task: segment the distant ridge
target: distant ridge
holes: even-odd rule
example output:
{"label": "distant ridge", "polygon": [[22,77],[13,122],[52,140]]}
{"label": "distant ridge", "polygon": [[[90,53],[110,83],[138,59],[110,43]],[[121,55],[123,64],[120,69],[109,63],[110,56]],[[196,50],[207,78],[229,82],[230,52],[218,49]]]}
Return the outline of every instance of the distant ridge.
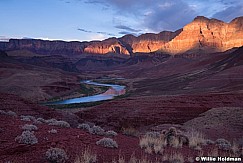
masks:
{"label": "distant ridge", "polygon": [[137,37],[132,35],[126,35],[120,38],[113,37],[102,41],[81,42],[75,41],[70,42],[60,41],[51,41],[31,39],[10,39],[9,42],[0,42],[0,50],[8,51],[11,50],[28,50],[38,54],[49,55],[57,54],[70,56],[84,54],[116,54],[131,55],[134,53],[148,53],[157,51],[173,55],[185,53],[188,54],[222,52],[231,49],[231,48],[243,46],[243,17],[234,18],[230,23],[226,23],[220,20],[214,19],[215,18],[210,19],[203,16],[197,16],[193,21],[182,28],[174,32],[168,31],[163,31],[157,34],[151,33],[143,34]]}

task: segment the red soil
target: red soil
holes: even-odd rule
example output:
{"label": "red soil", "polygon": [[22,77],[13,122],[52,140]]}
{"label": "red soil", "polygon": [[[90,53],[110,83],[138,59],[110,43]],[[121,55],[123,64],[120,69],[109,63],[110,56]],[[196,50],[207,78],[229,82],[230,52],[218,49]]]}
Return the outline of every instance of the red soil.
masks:
{"label": "red soil", "polygon": [[[242,97],[243,99],[243,94],[210,94],[208,95],[192,95],[170,96],[161,96],[139,97],[133,97],[107,102],[97,106],[95,106],[87,110],[79,111],[81,112],[76,113],[79,117],[85,121],[93,122],[104,127],[111,128],[119,130],[123,127],[134,127],[141,130],[155,126],[165,124],[177,124],[182,125],[186,122],[192,119],[198,117],[202,113],[212,108],[229,106],[230,107],[243,107]],[[235,136],[230,134],[225,133],[225,135],[228,135],[227,138]]]}

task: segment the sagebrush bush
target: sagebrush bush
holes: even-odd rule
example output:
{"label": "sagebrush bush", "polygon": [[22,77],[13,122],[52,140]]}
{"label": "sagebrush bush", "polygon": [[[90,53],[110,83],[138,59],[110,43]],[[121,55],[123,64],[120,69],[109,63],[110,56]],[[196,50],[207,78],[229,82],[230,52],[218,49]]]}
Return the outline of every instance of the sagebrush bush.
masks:
{"label": "sagebrush bush", "polygon": [[50,129],[52,130],[47,131],[52,134],[56,134],[57,132],[57,130],[55,129]]}
{"label": "sagebrush bush", "polygon": [[22,126],[22,129],[25,130],[33,131],[34,130],[38,130],[38,127],[34,125],[30,124],[24,124],[26,125]]}
{"label": "sagebrush bush", "polygon": [[5,115],[12,116],[16,117],[17,115],[15,112],[11,111],[7,111],[7,112],[3,110],[0,110],[0,114]]}
{"label": "sagebrush bush", "polygon": [[44,123],[46,123],[46,120],[40,117],[36,119],[38,121]]}
{"label": "sagebrush bush", "polygon": [[209,145],[215,144],[215,142],[209,139],[206,139],[205,142],[208,146]]}
{"label": "sagebrush bush", "polygon": [[159,138],[161,134],[158,132],[147,132],[145,135],[145,136],[153,138]]}
{"label": "sagebrush bush", "polygon": [[34,133],[35,132],[31,131],[26,130],[28,131],[23,131],[21,135],[16,137],[15,140],[16,141],[21,144],[28,144],[32,145],[38,143],[38,140],[34,134]]}
{"label": "sagebrush bush", "polygon": [[47,162],[54,163],[62,163],[66,162],[67,159],[68,161],[68,157],[65,151],[65,150],[58,148],[50,148],[50,150],[49,148],[45,154],[46,161],[47,160],[49,161]]}
{"label": "sagebrush bush", "polygon": [[27,115],[22,115],[20,116],[22,121],[35,121],[37,119],[33,116]]}
{"label": "sagebrush bush", "polygon": [[4,110],[0,110],[0,114],[5,115],[6,115],[6,112]]}
{"label": "sagebrush bush", "polygon": [[86,123],[81,123],[83,124],[79,124],[77,128],[84,130],[85,130],[89,131],[90,129],[90,125]]}
{"label": "sagebrush bush", "polygon": [[110,130],[111,131],[106,131],[105,135],[108,136],[113,136],[113,137],[118,135],[117,132]]}
{"label": "sagebrush bush", "polygon": [[53,119],[44,120],[45,123],[53,123],[57,121],[56,119],[52,118]]}
{"label": "sagebrush bush", "polygon": [[93,126],[93,127],[89,129],[89,131],[91,134],[100,135],[105,135],[105,130],[103,129],[99,126]]}
{"label": "sagebrush bush", "polygon": [[16,113],[12,111],[8,111],[7,114],[7,115],[16,117],[18,115]]}
{"label": "sagebrush bush", "polygon": [[70,124],[68,122],[64,121],[53,121],[55,122],[48,123],[48,125],[59,126],[65,128],[70,128]]}
{"label": "sagebrush bush", "polygon": [[221,139],[217,139],[215,142],[217,147],[218,146],[219,149],[226,150],[230,150],[231,146],[231,144],[228,140],[220,138]]}
{"label": "sagebrush bush", "polygon": [[111,148],[118,148],[118,146],[117,142],[110,138],[103,138],[96,142],[97,145],[100,145],[104,147]]}

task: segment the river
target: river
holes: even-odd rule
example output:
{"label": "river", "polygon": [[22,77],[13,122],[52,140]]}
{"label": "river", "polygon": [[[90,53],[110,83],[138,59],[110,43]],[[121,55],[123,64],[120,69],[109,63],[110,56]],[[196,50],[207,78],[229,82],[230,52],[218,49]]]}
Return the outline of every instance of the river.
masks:
{"label": "river", "polygon": [[89,85],[104,86],[110,87],[107,91],[101,94],[89,96],[82,97],[69,99],[60,101],[52,102],[51,102],[46,105],[59,105],[68,104],[81,103],[94,102],[108,100],[112,99],[117,96],[125,94],[125,86],[111,84],[107,84],[99,83],[88,80],[80,82],[82,83],[89,84]]}

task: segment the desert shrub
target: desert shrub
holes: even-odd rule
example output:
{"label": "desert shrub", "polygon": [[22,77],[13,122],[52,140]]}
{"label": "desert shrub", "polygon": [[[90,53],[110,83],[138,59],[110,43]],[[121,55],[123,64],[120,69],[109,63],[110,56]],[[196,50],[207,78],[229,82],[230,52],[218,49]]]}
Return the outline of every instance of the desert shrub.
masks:
{"label": "desert shrub", "polygon": [[22,121],[35,121],[37,119],[33,116],[27,115],[22,115],[20,116]]}
{"label": "desert shrub", "polygon": [[30,124],[26,124],[23,126],[22,127],[23,130],[27,130],[31,131],[34,130],[38,130],[38,127],[34,125]]}
{"label": "desert shrub", "polygon": [[4,129],[2,128],[0,128],[0,133],[4,132]]}
{"label": "desert shrub", "polygon": [[82,155],[77,156],[74,162],[75,163],[93,163],[97,162],[97,155],[92,152],[90,148],[86,148],[81,154]]}
{"label": "desert shrub", "polygon": [[79,124],[77,128],[84,130],[85,130],[89,131],[90,129],[90,125],[86,123],[81,123],[83,124]]}
{"label": "desert shrub", "polygon": [[16,117],[17,115],[15,112],[11,111],[7,111],[7,112],[3,110],[0,110],[0,114],[5,115],[12,116]]}
{"label": "desert shrub", "polygon": [[5,115],[6,115],[6,112],[4,110],[0,110],[0,114]]}
{"label": "desert shrub", "polygon": [[92,126],[94,127],[90,128],[89,132],[92,134],[99,135],[105,135],[105,133],[104,129],[103,129],[99,126]]}
{"label": "desert shrub", "polygon": [[221,139],[217,139],[215,142],[217,147],[218,146],[219,149],[226,150],[230,150],[231,146],[231,143],[228,141],[224,139],[220,138]]}
{"label": "desert shrub", "polygon": [[70,126],[71,125],[67,122],[63,121],[56,121],[48,123],[48,125],[59,126],[65,128],[69,128]]}
{"label": "desert shrub", "polygon": [[15,112],[11,111],[7,111],[7,115],[16,117],[17,115]]}
{"label": "desert shrub", "polygon": [[155,138],[159,138],[161,134],[158,132],[147,132],[145,135],[145,136]]}
{"label": "desert shrub", "polygon": [[129,136],[133,136],[137,137],[139,134],[138,130],[136,130],[136,129],[132,127],[127,127],[129,128],[122,128],[122,133],[125,135]]}
{"label": "desert shrub", "polygon": [[67,154],[66,153],[63,149],[57,148],[50,148],[50,150],[49,148],[45,154],[46,161],[47,160],[49,161],[47,162],[54,163],[64,163],[68,158]]}
{"label": "desert shrub", "polygon": [[36,119],[38,121],[44,123],[46,123],[46,120],[40,117]]}
{"label": "desert shrub", "polygon": [[111,148],[118,148],[118,144],[116,143],[117,142],[110,138],[103,138],[96,142],[97,145],[100,145],[104,147]]}
{"label": "desert shrub", "polygon": [[41,124],[45,123],[45,120],[42,118],[38,118],[34,120],[33,123],[36,124]]}
{"label": "desert shrub", "polygon": [[48,123],[53,123],[57,121],[56,119],[52,118],[53,119],[44,120],[44,122],[50,124]]}
{"label": "desert shrub", "polygon": [[206,139],[205,142],[206,145],[210,145],[215,144],[215,142],[209,139]]}
{"label": "desert shrub", "polygon": [[55,129],[50,129],[52,130],[47,131],[52,134],[56,134],[57,132],[57,130]]}
{"label": "desert shrub", "polygon": [[177,131],[175,127],[170,127],[168,131],[165,131],[164,135],[168,145],[173,146],[174,145],[173,142],[174,144],[177,139]]}
{"label": "desert shrub", "polygon": [[19,143],[24,144],[28,144],[32,145],[38,143],[38,140],[34,134],[33,130],[32,132],[27,130],[28,131],[23,131],[21,135],[16,137],[15,140],[16,141]]}
{"label": "desert shrub", "polygon": [[105,135],[108,136],[117,136],[118,135],[117,132],[110,130],[111,131],[106,131]]}

